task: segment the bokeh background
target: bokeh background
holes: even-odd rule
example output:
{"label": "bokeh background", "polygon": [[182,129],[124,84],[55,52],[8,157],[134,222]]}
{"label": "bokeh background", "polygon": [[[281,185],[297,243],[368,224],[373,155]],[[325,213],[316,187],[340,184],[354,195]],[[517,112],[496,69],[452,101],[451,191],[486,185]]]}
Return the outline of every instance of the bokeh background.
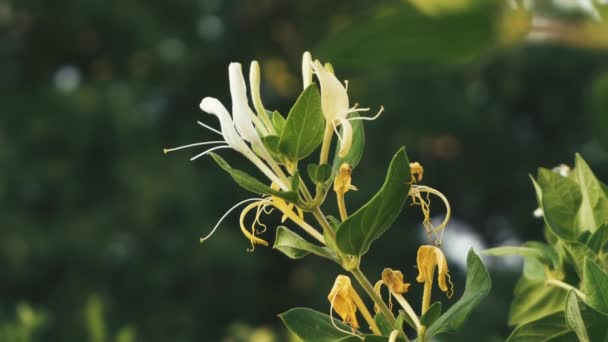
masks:
{"label": "bokeh background", "polygon": [[[361,190],[349,194],[350,206],[361,205],[380,186],[387,162],[398,147],[406,145],[410,158],[425,165],[425,183],[443,191],[451,199],[454,219],[443,240],[459,294],[464,286],[462,257],[469,247],[482,248],[542,238],[541,222],[534,218],[535,198],[529,177],[538,168],[572,163],[574,153],[581,152],[601,179],[608,180],[608,34],[602,18],[608,18],[603,1],[404,1],[174,0],[53,0],[0,0],[0,341],[235,341],[265,342],[290,340],[275,314],[300,305],[328,312],[326,297],[340,268],[312,256],[296,262],[266,247],[247,253],[248,243],[238,231],[237,214],[231,215],[208,243],[198,243],[228,208],[250,195],[236,186],[209,158],[188,162],[196,150],[163,155],[162,148],[209,139],[211,135],[196,124],[197,119],[215,125],[213,118],[197,109],[203,96],[216,96],[228,104],[227,63],[260,60],[263,76],[262,92],[266,106],[286,113],[301,89],[300,58],[304,50],[333,63],[339,77],[350,80],[350,98],[364,106],[387,108],[381,118],[366,125],[367,144],[353,181]],[[443,338],[452,341],[502,341],[510,333],[506,323],[513,287],[521,268],[518,259],[487,260],[495,287],[460,333]],[[375,244],[362,266],[365,273],[378,276],[385,266],[402,269],[409,280],[415,278],[415,248],[424,241],[418,209],[408,207],[391,230]],[[240,168],[248,166],[233,152],[222,154]],[[409,297],[417,307],[417,289]],[[266,220],[271,228],[277,217]]]}

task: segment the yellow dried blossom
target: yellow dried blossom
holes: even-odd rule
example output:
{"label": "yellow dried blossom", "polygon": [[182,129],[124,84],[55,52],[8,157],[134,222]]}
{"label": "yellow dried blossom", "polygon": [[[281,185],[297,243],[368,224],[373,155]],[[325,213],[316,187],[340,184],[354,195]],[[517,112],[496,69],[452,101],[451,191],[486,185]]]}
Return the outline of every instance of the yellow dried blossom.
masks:
{"label": "yellow dried blossom", "polygon": [[359,329],[359,324],[356,317],[357,307],[355,299],[357,296],[352,286],[350,278],[344,275],[339,275],[336,280],[332,289],[328,297],[334,311],[341,317],[343,321],[354,329]]}
{"label": "yellow dried blossom", "polygon": [[[430,245],[423,245],[418,249],[417,258],[417,264],[419,272],[418,276],[416,279],[419,283],[432,284],[435,270],[436,267],[438,270],[438,284],[440,289],[447,294],[449,299],[453,293],[453,285],[451,282],[446,258],[440,248]],[[448,288],[448,282],[450,285]]]}
{"label": "yellow dried blossom", "polygon": [[414,163],[410,163],[410,171],[412,179],[412,183],[418,182],[422,181],[423,177],[424,170],[421,164],[417,162],[412,162]]}
{"label": "yellow dried blossom", "polygon": [[401,271],[396,271],[389,268],[385,268],[382,273],[382,279],[384,283],[389,288],[391,292],[399,294],[403,294],[407,292],[409,288],[410,284],[403,281],[403,275]]}

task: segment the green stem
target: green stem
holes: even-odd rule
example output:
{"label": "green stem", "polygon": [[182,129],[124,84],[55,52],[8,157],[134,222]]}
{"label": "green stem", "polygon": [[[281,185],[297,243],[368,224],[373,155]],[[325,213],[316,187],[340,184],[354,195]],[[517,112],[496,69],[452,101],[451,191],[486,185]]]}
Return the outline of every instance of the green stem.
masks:
{"label": "green stem", "polygon": [[[373,301],[380,310],[382,314],[385,318],[391,327],[400,330],[396,325],[396,320],[393,314],[386,304],[375,291],[373,287],[369,281],[361,271],[359,267],[354,267],[350,272],[368,295]],[[409,342],[409,340],[405,334],[400,331],[400,336]]]}

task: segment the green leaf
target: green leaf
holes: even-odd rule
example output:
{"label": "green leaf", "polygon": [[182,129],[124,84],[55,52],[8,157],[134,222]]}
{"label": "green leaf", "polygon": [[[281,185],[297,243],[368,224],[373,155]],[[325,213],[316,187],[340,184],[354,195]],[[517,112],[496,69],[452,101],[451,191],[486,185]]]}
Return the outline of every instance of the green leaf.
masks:
{"label": "green leaf", "polygon": [[467,261],[467,275],[465,289],[461,298],[442,315],[428,328],[426,336],[431,337],[446,332],[455,331],[460,328],[474,308],[480,303],[489,292],[491,288],[491,280],[489,274],[481,260],[472,249],[468,252]]}
{"label": "green leaf", "polygon": [[375,321],[378,328],[383,336],[389,336],[394,329],[389,323],[383,315],[379,313],[376,313],[374,317],[374,321]]}
{"label": "green leaf", "polygon": [[441,302],[437,301],[432,304],[428,309],[424,315],[420,318],[420,323],[425,326],[429,326],[432,325],[435,320],[441,316],[442,309],[442,305]]}
{"label": "green leaf", "polygon": [[[352,120],[350,121],[352,128],[352,142],[349,152],[342,158],[340,158],[338,153],[340,145],[336,145],[332,167],[332,174],[335,174],[343,163],[347,163],[354,169],[359,163],[363,155],[365,142],[365,137],[363,121],[361,120]],[[351,114],[347,117],[350,119],[360,117],[356,112]],[[340,135],[342,132],[342,127],[340,130]]]}
{"label": "green leaf", "polygon": [[544,264],[554,269],[558,266],[559,258],[555,251],[549,246],[540,242],[531,241],[524,244],[524,246],[505,246],[488,249],[483,251],[481,254],[486,255],[498,256],[517,255],[524,257],[536,258]]}
{"label": "green leaf", "polygon": [[467,62],[490,51],[497,44],[497,23],[499,23],[500,7],[498,3],[485,1],[481,6],[476,6],[470,10],[439,17],[427,16],[407,6],[401,6],[384,11],[385,14],[365,21],[361,20],[332,36],[317,49],[324,58],[342,66],[355,66],[367,68],[406,63],[438,63],[447,64]]}
{"label": "green leaf", "polygon": [[[337,329],[333,325],[328,315],[306,308],[295,308],[287,311],[279,316],[289,330],[305,342],[361,342],[360,338],[347,334]],[[386,342],[387,337],[365,335],[365,342]],[[352,331],[351,328],[343,323],[334,316],[334,323],[341,329],[345,331]]]}
{"label": "green leaf", "polygon": [[327,164],[318,165],[316,164],[309,164],[307,167],[309,177],[313,183],[320,184],[324,183],[331,178],[332,174],[331,167]]}
{"label": "green leaf", "polygon": [[568,292],[566,303],[565,312],[565,316],[567,325],[571,330],[575,332],[580,342],[590,342],[589,338],[585,324],[582,317],[579,305],[578,298],[573,290]]}
{"label": "green leaf", "polygon": [[567,261],[571,264],[578,275],[580,279],[583,279],[585,258],[589,258],[595,261],[597,260],[597,255],[589,247],[582,243],[578,242],[574,242],[561,240],[559,244],[564,252]]}
{"label": "green leaf", "polygon": [[583,285],[583,291],[586,295],[586,299],[585,302],[594,309],[604,314],[608,314],[608,273],[604,270],[595,262],[589,258],[585,258]]}
{"label": "green leaf", "polygon": [[403,208],[406,201],[409,189],[410,175],[409,162],[403,147],[394,156],[389,166],[384,183],[379,192],[375,194],[373,198],[339,225],[336,234],[336,242],[341,251],[350,254],[360,256],[367,252],[372,242],[381,236],[395,220]]}
{"label": "green leaf", "polygon": [[545,266],[534,258],[525,258],[524,263],[524,271],[515,288],[514,293],[514,298],[511,305],[508,325],[513,326],[528,323],[559,311],[563,310],[565,297],[567,293],[564,289],[552,286],[545,285],[546,279]]}
{"label": "green leaf", "polygon": [[262,141],[265,146],[270,152],[279,153],[279,137],[274,135],[269,135],[261,138]]}
{"label": "green leaf", "polygon": [[311,154],[322,142],[325,126],[325,121],[321,107],[321,98],[318,90],[315,84],[312,84],[304,90],[290,111],[281,134],[279,145],[279,150],[289,159],[295,161],[302,159]]}
{"label": "green leaf", "polygon": [[291,191],[287,192],[272,189],[255,178],[240,170],[232,168],[225,160],[215,153],[209,153],[209,154],[221,168],[230,174],[230,175],[236,183],[245,189],[254,193],[262,195],[271,195],[279,197],[293,203],[297,202],[298,198],[297,193]]}
{"label": "green leaf", "polygon": [[273,111],[271,117],[271,122],[278,136],[280,136],[285,126],[286,121],[284,117],[277,111]]}
{"label": "green leaf", "polygon": [[608,248],[608,225],[603,225],[595,231],[591,236],[587,242],[587,246],[596,253],[605,252]]}
{"label": "green leaf", "polygon": [[307,241],[296,233],[283,226],[279,226],[277,229],[273,249],[277,249],[292,259],[300,259],[309,254],[312,253],[316,255],[336,261],[338,260],[335,254],[327,248],[315,245]]}
{"label": "green leaf", "polygon": [[513,331],[506,341],[507,342],[524,342],[555,341],[575,341],[576,337],[570,330],[566,324],[564,312],[562,311],[541,318],[519,326]]}
{"label": "green leaf", "polygon": [[577,183],[571,179],[560,175],[550,170],[540,168],[539,170],[537,183],[539,188],[543,193],[538,197],[542,199],[542,205],[545,223],[557,236],[565,240],[576,241],[582,231],[576,223],[577,219],[577,215],[582,201],[582,197],[580,189]]}
{"label": "green leaf", "polygon": [[577,217],[577,225],[583,230],[594,232],[602,225],[608,223],[608,198],[604,192],[601,184],[597,179],[588,165],[580,155],[576,153],[575,162],[575,168],[570,175],[578,182],[582,196],[582,202]]}

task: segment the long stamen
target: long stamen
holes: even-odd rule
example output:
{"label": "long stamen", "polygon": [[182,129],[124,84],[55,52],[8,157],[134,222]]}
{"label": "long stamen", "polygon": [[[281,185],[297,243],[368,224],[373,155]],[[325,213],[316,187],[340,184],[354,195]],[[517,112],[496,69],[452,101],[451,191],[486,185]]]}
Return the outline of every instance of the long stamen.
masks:
{"label": "long stamen", "polygon": [[238,207],[246,203],[254,201],[259,201],[264,199],[261,198],[250,198],[242,201],[236,204],[232,207],[221,217],[212,230],[208,235],[202,238],[200,238],[200,242],[202,243],[213,235],[217,229],[226,217],[234,210]]}
{"label": "long stamen", "polygon": [[[371,121],[377,119],[383,112],[385,107],[381,106],[379,111],[372,117],[367,117],[359,116],[346,119],[350,121],[358,120],[362,120]],[[367,111],[370,109],[368,108],[359,108],[357,109],[353,108],[352,110],[353,112],[358,111]]]}
{"label": "long stamen", "polygon": [[210,126],[205,124],[200,121],[197,121],[198,124],[203,127],[208,129],[213,132],[222,136],[223,136],[222,132]]}
{"label": "long stamen", "polygon": [[223,149],[231,149],[232,147],[228,145],[220,145],[222,146],[217,146],[207,150],[191,158],[190,161],[193,161],[203,156],[216,150]]}
{"label": "long stamen", "polygon": [[190,144],[177,147],[173,148],[167,148],[163,149],[163,153],[166,154],[175,151],[192,147],[199,146],[215,144],[224,144],[227,142],[223,141],[210,141],[206,142],[203,142]]}

